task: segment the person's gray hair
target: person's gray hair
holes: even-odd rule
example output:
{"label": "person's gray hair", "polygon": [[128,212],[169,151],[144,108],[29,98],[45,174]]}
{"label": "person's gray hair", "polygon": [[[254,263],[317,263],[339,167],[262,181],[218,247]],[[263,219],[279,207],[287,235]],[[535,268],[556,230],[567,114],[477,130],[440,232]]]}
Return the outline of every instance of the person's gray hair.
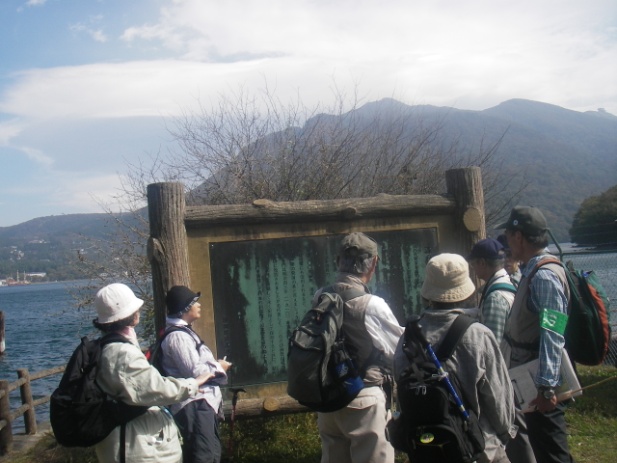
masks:
{"label": "person's gray hair", "polygon": [[354,255],[353,250],[349,250],[353,252],[346,252],[343,256],[339,256],[338,265],[338,271],[340,272],[358,275],[363,275],[369,272],[373,262],[374,256],[365,253]]}
{"label": "person's gray hair", "polygon": [[542,249],[546,248],[549,244],[549,235],[547,231],[543,231],[538,235],[528,235],[522,232],[521,232],[525,240],[529,242],[535,249]]}
{"label": "person's gray hair", "polygon": [[505,256],[504,258],[490,259],[484,259],[487,263],[488,267],[493,270],[497,270],[501,269],[505,267]]}

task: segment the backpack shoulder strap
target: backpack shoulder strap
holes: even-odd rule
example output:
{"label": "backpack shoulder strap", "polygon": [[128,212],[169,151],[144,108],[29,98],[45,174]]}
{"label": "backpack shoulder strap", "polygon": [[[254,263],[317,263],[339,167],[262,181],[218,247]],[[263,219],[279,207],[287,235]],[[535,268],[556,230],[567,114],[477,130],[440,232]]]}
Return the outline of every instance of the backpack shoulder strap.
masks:
{"label": "backpack shoulder strap", "polygon": [[516,287],[513,284],[509,283],[497,283],[492,285],[491,285],[483,296],[483,298],[485,298],[490,294],[495,291],[500,290],[507,291],[512,293],[516,293],[517,291]]}
{"label": "backpack shoulder strap", "polygon": [[539,269],[544,266],[550,264],[556,264],[560,266],[566,270],[563,263],[559,260],[555,258],[551,257],[550,258],[544,259],[536,264],[529,274],[527,279],[531,280],[532,278]]}
{"label": "backpack shoulder strap", "polygon": [[112,343],[117,342],[127,343],[131,343],[131,341],[124,336],[116,332],[112,332],[105,335],[99,339],[99,343],[102,349],[105,345]]}
{"label": "backpack shoulder strap", "polygon": [[[163,340],[172,332],[181,331],[187,334],[193,339],[196,344],[197,351],[204,343],[200,336],[195,332],[186,326],[178,325],[171,325],[166,328],[158,342],[162,344]],[[194,333],[198,339],[193,336]]]}
{"label": "backpack shoulder strap", "polygon": [[469,316],[461,314],[453,322],[441,343],[436,353],[437,357],[441,362],[451,357],[456,347],[464,334],[471,325],[477,321]]}
{"label": "backpack shoulder strap", "polygon": [[[470,325],[478,321],[464,314],[460,314],[453,322],[448,330],[441,343],[439,348],[436,353],[438,359],[441,361],[448,359],[453,353],[460,340]],[[404,333],[404,342],[403,349],[405,352],[407,344],[408,346],[413,339],[420,343],[413,334],[413,325],[417,324],[422,320],[417,315],[407,321]],[[427,346],[421,345],[423,349]]]}
{"label": "backpack shoulder strap", "polygon": [[350,288],[346,290],[339,292],[336,291],[332,285],[327,287],[323,288],[323,292],[327,292],[339,294],[344,303],[348,301],[367,294],[365,291],[354,288]]}

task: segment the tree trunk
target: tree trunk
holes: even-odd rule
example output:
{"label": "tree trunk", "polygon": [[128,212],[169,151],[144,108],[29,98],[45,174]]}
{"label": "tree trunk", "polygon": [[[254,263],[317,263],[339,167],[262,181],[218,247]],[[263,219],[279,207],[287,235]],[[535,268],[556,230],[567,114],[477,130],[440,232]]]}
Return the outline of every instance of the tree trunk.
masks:
{"label": "tree trunk", "polygon": [[165,303],[165,295],[170,288],[175,285],[181,285],[190,286],[186,231],[184,223],[185,207],[185,197],[182,183],[159,183],[148,185],[147,190],[150,232],[150,238],[148,244],[148,257],[151,265],[155,316],[155,326],[157,334],[165,327],[166,308]]}

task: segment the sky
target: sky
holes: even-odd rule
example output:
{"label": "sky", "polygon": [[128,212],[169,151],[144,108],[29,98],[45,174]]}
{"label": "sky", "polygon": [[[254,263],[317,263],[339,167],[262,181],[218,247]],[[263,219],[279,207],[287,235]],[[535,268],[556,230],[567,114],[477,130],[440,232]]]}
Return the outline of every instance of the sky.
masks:
{"label": "sky", "polygon": [[153,154],[177,150],[168,129],[179,116],[193,113],[239,91],[259,92],[268,87],[283,101],[298,99],[310,107],[332,103],[335,91],[358,92],[365,102],[391,97],[408,104],[426,104],[472,110],[484,110],[514,97],[557,105],[577,112],[603,109],[617,116],[617,0],[600,0],[344,0],[0,0],[0,227],[15,225],[34,218],[55,215],[98,212],[122,207],[114,203],[130,165],[149,160]]}

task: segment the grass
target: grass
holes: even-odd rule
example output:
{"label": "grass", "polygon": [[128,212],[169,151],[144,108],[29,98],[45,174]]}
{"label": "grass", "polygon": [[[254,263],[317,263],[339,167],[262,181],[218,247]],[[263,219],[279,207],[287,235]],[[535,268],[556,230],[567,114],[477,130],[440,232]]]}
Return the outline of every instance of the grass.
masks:
{"label": "grass", "polygon": [[[617,400],[617,378],[586,389],[581,397],[577,398],[566,414],[570,434],[569,443],[571,451],[577,462],[610,463],[614,462],[617,454]],[[597,367],[579,367],[578,371],[580,382],[583,387],[594,385],[600,382],[617,376],[617,369],[609,366]]]}
{"label": "grass", "polygon": [[[241,421],[236,421],[233,432],[233,455],[229,451],[229,440],[230,430],[229,423],[224,423],[221,428],[221,437],[224,448],[224,462],[245,463],[318,463],[320,459],[320,447],[315,414],[307,413]],[[584,394],[571,405],[566,415],[570,433],[569,440],[571,452],[578,463],[614,463],[617,449],[617,378],[585,390]],[[24,453],[11,456],[10,463],[97,463],[92,449],[67,449],[57,445],[52,435],[48,434],[42,438],[34,448]],[[617,376],[617,369],[608,366],[596,367],[578,367],[579,379],[583,387]],[[398,454],[397,461],[404,461],[404,457]]]}

